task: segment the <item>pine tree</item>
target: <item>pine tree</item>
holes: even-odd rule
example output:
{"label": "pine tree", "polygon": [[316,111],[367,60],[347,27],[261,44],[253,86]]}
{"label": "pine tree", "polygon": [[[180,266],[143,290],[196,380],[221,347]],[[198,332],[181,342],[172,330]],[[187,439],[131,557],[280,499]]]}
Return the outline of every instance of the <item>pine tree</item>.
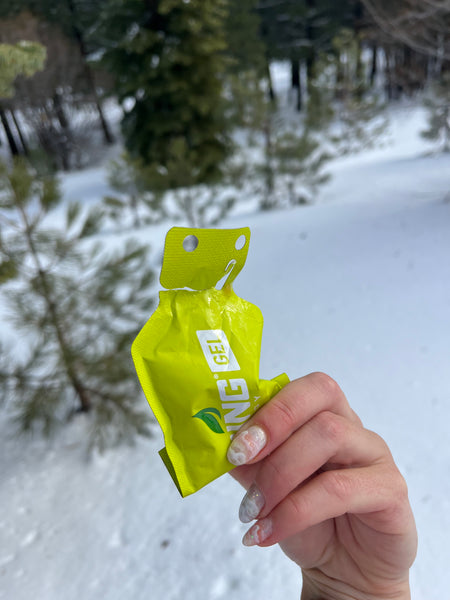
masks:
{"label": "pine tree", "polygon": [[311,86],[308,101],[306,123],[313,129],[327,134],[338,155],[359,151],[364,148],[373,147],[387,128],[387,119],[384,113],[384,105],[376,93],[369,88],[369,80],[361,66],[361,39],[352,29],[342,28],[332,40],[333,53],[323,53],[317,61],[315,80]]}
{"label": "pine tree", "polygon": [[97,209],[88,213],[75,204],[67,208],[64,228],[47,226],[63,214],[55,211],[60,203],[61,196],[55,179],[35,172],[23,160],[17,160],[11,168],[1,164],[0,177],[0,277],[3,295],[8,302],[10,318],[16,330],[24,333],[9,355],[3,347],[0,369],[1,391],[22,430],[39,430],[46,435],[77,413],[88,413],[91,425],[90,444],[103,448],[138,434],[149,435],[148,413],[139,407],[140,392],[130,355],[130,347],[139,325],[147,317],[152,304],[148,291],[154,275],[147,267],[147,253],[145,248],[130,243],[108,256],[92,236],[99,231],[101,216]]}
{"label": "pine tree", "polygon": [[311,95],[311,88],[316,77],[316,68],[319,57],[324,53],[332,53],[332,40],[338,30],[353,22],[354,9],[360,4],[355,0],[280,0],[276,2],[269,0],[259,0],[258,8],[262,21],[262,35],[267,47],[268,56],[270,60],[289,60],[291,64],[291,83],[297,94],[296,107],[300,111],[304,105],[304,97],[306,90],[302,90],[302,79],[301,75],[302,65],[306,74],[307,92]]}
{"label": "pine tree", "polygon": [[125,151],[120,158],[111,161],[108,168],[108,182],[117,194],[104,197],[104,204],[107,215],[119,224],[122,231],[130,227],[138,228],[143,226],[160,222],[165,216],[163,204],[163,194],[157,187],[156,181],[159,175],[150,167],[146,166],[140,159],[132,159]]}
{"label": "pine tree", "polygon": [[267,86],[265,80],[267,75],[266,66],[266,49],[260,35],[261,21],[256,9],[257,0],[228,0],[229,9],[225,24],[226,28],[226,41],[227,70],[225,90],[228,101],[227,108],[227,115],[232,124],[236,127],[254,130],[258,128],[265,109],[265,94]]}
{"label": "pine tree", "polygon": [[445,152],[450,152],[450,73],[447,73],[442,76],[441,80],[434,85],[428,97],[425,101],[425,105],[428,111],[428,128],[421,132],[422,137],[438,144],[438,150]]}
{"label": "pine tree", "polygon": [[14,95],[13,83],[18,75],[29,77],[39,70],[43,68],[44,62],[46,58],[46,51],[43,46],[37,43],[23,41],[16,44],[0,44],[0,98],[10,97]]}
{"label": "pine tree", "polygon": [[317,193],[320,186],[328,181],[329,175],[322,170],[330,157],[321,147],[308,128],[304,128],[301,133],[286,130],[279,126],[272,129],[270,141],[266,144],[264,163],[259,165],[258,170],[263,177],[265,182],[260,208],[264,210],[289,207],[312,202]]}
{"label": "pine tree", "polygon": [[[59,34],[63,34],[71,42],[75,49],[76,59],[81,65],[80,72],[70,83],[77,93],[93,100],[97,111],[106,145],[114,142],[114,137],[104,112],[101,96],[98,91],[95,75],[89,57],[91,53],[101,50],[95,33],[98,13],[101,8],[108,0],[98,0],[94,3],[90,0],[16,0],[12,2],[7,2],[0,0],[0,16],[10,17],[21,13],[38,17],[40,22],[45,21],[57,27]],[[59,58],[52,53],[48,53],[51,62],[57,62]],[[64,88],[62,79],[56,87]],[[53,97],[54,89],[49,96]]]}
{"label": "pine tree", "polygon": [[[165,183],[167,188],[215,181],[221,176],[221,165],[230,150],[222,96],[225,65],[225,51],[224,23],[226,16],[226,0],[136,0],[111,0],[101,19],[106,51],[102,62],[116,75],[116,88],[125,112],[122,126],[126,147],[132,157],[140,157],[147,165],[152,166],[161,174],[166,174]],[[172,178],[168,175],[170,161],[179,160],[181,145],[184,149],[185,177]]]}
{"label": "pine tree", "polygon": [[[46,57],[46,51],[44,47],[37,43],[23,41],[16,44],[0,44],[0,99],[11,98],[14,94],[14,89],[13,85],[16,78],[20,75],[27,77],[31,76],[37,71],[43,68]],[[0,103],[0,117],[8,142],[12,155],[15,156],[19,154],[19,149],[10,125],[5,108]],[[14,113],[10,111],[14,122]]]}
{"label": "pine tree", "polygon": [[253,71],[260,77],[264,74],[265,60],[265,46],[260,34],[261,24],[261,20],[257,10],[257,0],[228,0],[228,7],[227,16],[225,21],[226,43],[226,55],[229,59],[227,67],[228,72],[237,73]]}

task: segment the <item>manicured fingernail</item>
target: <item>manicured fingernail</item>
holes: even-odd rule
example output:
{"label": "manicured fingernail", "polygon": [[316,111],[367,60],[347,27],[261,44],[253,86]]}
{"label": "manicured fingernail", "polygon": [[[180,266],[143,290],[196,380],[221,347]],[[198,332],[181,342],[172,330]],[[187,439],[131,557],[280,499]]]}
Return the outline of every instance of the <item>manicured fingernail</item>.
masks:
{"label": "manicured fingernail", "polygon": [[254,483],[248,490],[241,503],[239,510],[239,519],[244,523],[248,523],[257,518],[265,504],[265,500],[263,494]]}
{"label": "manicured fingernail", "polygon": [[259,521],[252,526],[246,533],[243,538],[242,543],[246,546],[252,546],[260,544],[266,540],[272,533],[273,528],[272,524],[272,520],[270,518],[266,518]]}
{"label": "manicured fingernail", "polygon": [[260,452],[267,442],[267,437],[263,429],[258,426],[252,426],[247,429],[237,434],[228,449],[227,456],[228,459],[233,465],[238,466],[246,463],[256,456]]}

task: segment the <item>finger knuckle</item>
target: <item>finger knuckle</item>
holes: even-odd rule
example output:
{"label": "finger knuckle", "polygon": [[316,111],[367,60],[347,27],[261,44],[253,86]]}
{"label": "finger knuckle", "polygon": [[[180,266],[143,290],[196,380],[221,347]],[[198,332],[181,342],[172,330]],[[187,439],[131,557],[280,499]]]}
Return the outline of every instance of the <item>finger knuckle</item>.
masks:
{"label": "finger knuckle", "polygon": [[325,373],[321,372],[313,372],[310,376],[312,382],[314,383],[315,387],[328,394],[335,396],[342,396],[342,391],[340,387],[336,381],[332,377]]}
{"label": "finger knuckle", "polygon": [[408,489],[406,482],[404,478],[395,466],[393,465],[391,475],[386,471],[383,478],[385,487],[384,492],[386,496],[386,507],[392,519],[401,519],[405,513],[405,509],[409,506]]}
{"label": "finger knuckle", "polygon": [[296,412],[294,403],[288,395],[286,398],[280,398],[274,406],[277,416],[284,424],[291,428],[296,425]]}
{"label": "finger knuckle", "polygon": [[394,479],[394,483],[392,487],[395,492],[395,496],[402,505],[408,497],[409,492],[408,491],[408,487],[405,479],[397,468],[396,466],[393,478]]}
{"label": "finger knuckle", "polygon": [[330,411],[322,411],[316,418],[316,425],[321,436],[334,445],[340,445],[345,438],[347,433],[347,429],[344,420]]}
{"label": "finger knuckle", "polygon": [[389,447],[385,440],[377,433],[370,430],[366,430],[369,437],[373,446],[377,448],[381,457],[385,460],[390,459],[391,455]]}
{"label": "finger knuckle", "polygon": [[347,475],[344,470],[338,470],[334,471],[330,471],[322,474],[322,484],[325,490],[330,496],[339,500],[340,502],[345,503],[351,495],[353,490],[351,480]]}

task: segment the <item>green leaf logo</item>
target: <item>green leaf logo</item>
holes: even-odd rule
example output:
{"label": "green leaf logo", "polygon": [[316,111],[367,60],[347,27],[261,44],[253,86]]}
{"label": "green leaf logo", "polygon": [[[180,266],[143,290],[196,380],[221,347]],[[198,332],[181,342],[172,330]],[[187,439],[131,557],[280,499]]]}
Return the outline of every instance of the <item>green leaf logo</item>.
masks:
{"label": "green leaf logo", "polygon": [[225,433],[221,426],[215,415],[220,419],[221,415],[220,411],[214,407],[208,407],[199,411],[197,414],[193,415],[193,418],[198,418],[204,422],[213,432],[218,434]]}

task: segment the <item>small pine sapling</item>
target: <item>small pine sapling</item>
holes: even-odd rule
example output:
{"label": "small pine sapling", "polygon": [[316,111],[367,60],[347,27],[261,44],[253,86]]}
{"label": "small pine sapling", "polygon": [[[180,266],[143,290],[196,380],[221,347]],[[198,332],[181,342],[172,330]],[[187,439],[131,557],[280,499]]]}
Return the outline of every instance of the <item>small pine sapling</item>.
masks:
{"label": "small pine sapling", "polygon": [[322,149],[320,144],[306,128],[301,135],[291,132],[286,132],[275,139],[274,153],[277,164],[277,170],[279,182],[277,186],[284,190],[285,198],[290,206],[310,203],[317,194],[319,187],[328,181],[330,176],[323,171],[324,166],[331,157]]}
{"label": "small pine sapling", "polygon": [[120,223],[120,229],[124,230],[131,227],[137,228],[147,225],[159,223],[164,217],[163,201],[163,192],[155,186],[155,179],[159,179],[159,175],[152,166],[145,165],[141,159],[134,159],[125,151],[120,158],[110,162],[108,170],[108,183],[118,195],[109,195],[104,197],[104,203],[105,213],[117,223]]}
{"label": "small pine sapling", "polygon": [[232,164],[230,158],[223,165],[220,179],[206,185],[196,183],[195,165],[192,161],[192,154],[183,138],[172,141],[170,159],[164,169],[155,169],[152,184],[155,189],[169,189],[169,182],[172,182],[171,189],[164,195],[164,214],[168,219],[182,221],[193,227],[204,227],[216,225],[228,214],[235,204],[235,194],[241,178],[241,168]]}
{"label": "small pine sapling", "polygon": [[309,88],[310,94],[308,99],[305,125],[315,131],[320,132],[328,139],[330,153],[337,155],[345,155],[373,147],[379,142],[387,127],[388,123],[385,113],[385,107],[375,90],[369,90],[369,81],[362,55],[360,38],[354,31],[344,28],[332,39],[333,53],[322,53],[316,64],[316,76]]}
{"label": "small pine sapling", "polygon": [[269,114],[265,124],[264,136],[265,140],[263,158],[256,166],[255,173],[257,179],[261,181],[261,194],[260,209],[265,210],[284,208],[300,204],[310,203],[316,195],[320,186],[330,178],[322,169],[330,158],[312,131],[307,127],[298,132],[288,129],[282,121],[274,115]]}
{"label": "small pine sapling", "polygon": [[431,141],[437,143],[437,151],[450,152],[450,73],[446,73],[442,77],[433,87],[431,92],[425,101],[425,105],[428,111],[428,127],[421,134],[423,138]]}
{"label": "small pine sapling", "polygon": [[149,435],[149,413],[140,404],[141,394],[130,355],[130,347],[139,325],[147,318],[153,304],[149,291],[154,275],[148,267],[147,249],[129,241],[107,253],[104,242],[94,241],[102,222],[102,214],[98,209],[87,212],[76,204],[70,205],[64,213],[56,179],[35,172],[25,161],[17,160],[12,167],[0,165],[0,275],[2,296],[6,299],[10,321],[21,334],[5,360],[5,346],[0,363],[0,383],[2,394],[20,429],[26,431],[38,430],[46,436],[77,413],[87,413],[90,425],[89,446],[103,449],[124,440],[132,440],[135,434]]}

